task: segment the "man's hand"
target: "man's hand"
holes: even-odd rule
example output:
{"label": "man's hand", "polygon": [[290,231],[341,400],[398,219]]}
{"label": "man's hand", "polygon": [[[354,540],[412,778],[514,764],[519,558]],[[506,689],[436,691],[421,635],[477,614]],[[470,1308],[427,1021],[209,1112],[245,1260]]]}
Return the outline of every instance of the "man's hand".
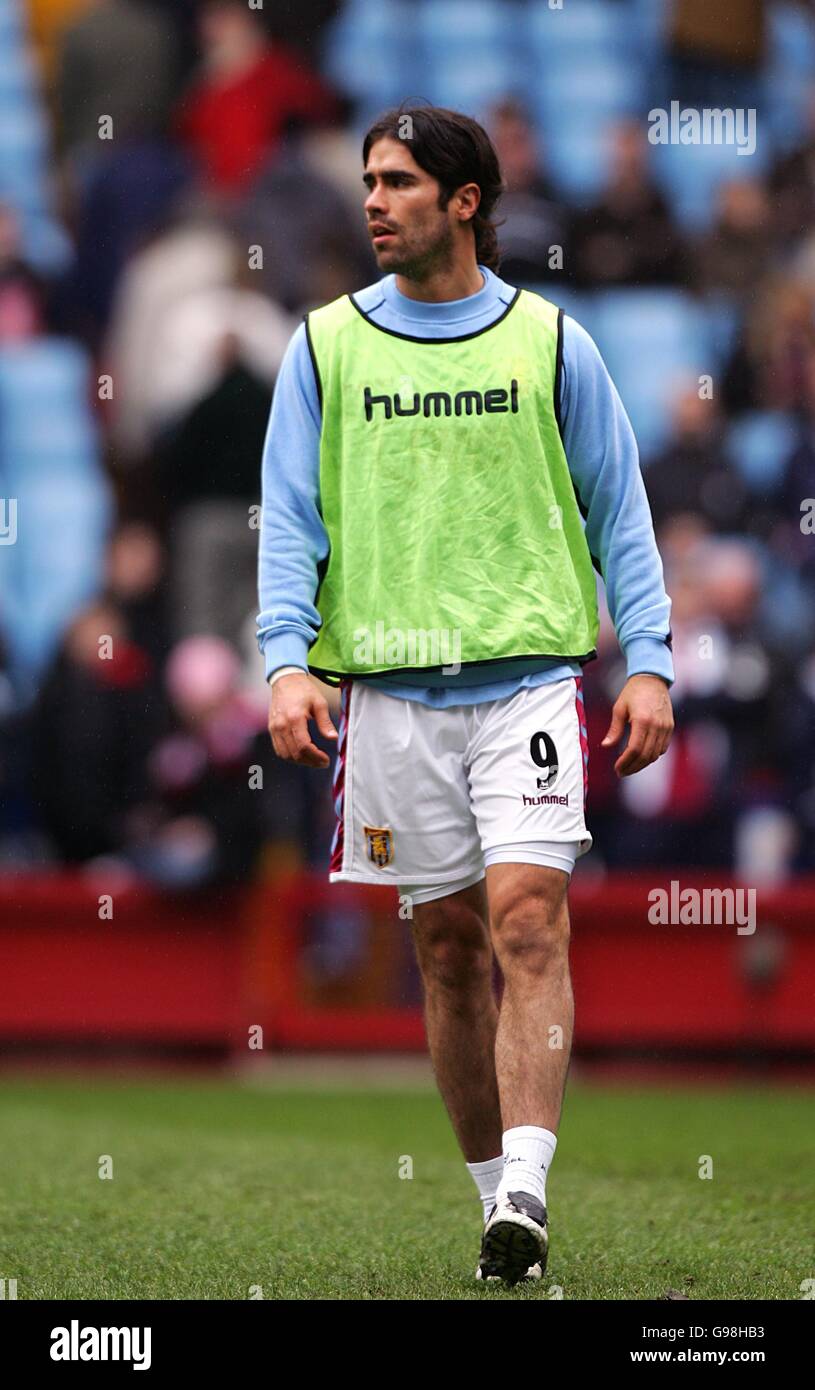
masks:
{"label": "man's hand", "polygon": [[297,674],[291,673],[276,680],[272,686],[269,719],[269,730],[275,752],[281,758],[312,767],[328,767],[330,762],[329,756],[311,741],[307,720],[312,717],[320,732],[327,738],[337,739],[337,731],[331,721],[327,701],[305,673]]}
{"label": "man's hand", "polygon": [[630,734],[626,748],[615,763],[615,771],[619,777],[631,775],[650,765],[666,751],[674,728],[673,712],[668,687],[661,677],[648,674],[637,674],[628,679],[613,707],[610,727],[600,746],[608,747],[618,743],[625,730],[626,723],[630,724]]}

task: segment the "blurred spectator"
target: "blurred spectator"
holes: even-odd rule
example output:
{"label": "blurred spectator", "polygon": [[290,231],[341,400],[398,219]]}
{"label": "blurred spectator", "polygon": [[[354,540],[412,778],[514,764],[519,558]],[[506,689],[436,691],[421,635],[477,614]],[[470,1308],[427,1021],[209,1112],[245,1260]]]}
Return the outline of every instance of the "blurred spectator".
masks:
{"label": "blurred spectator", "polygon": [[702,294],[720,294],[736,301],[751,301],[756,287],[769,269],[776,245],[766,190],[758,180],[743,179],[724,182],[718,192],[716,221],[711,231],[696,244],[693,255],[693,282]]}
{"label": "blurred spectator", "polygon": [[774,726],[780,766],[788,785],[790,807],[795,816],[798,834],[795,867],[800,871],[812,873],[815,869],[815,650],[810,649],[789,675],[783,686],[776,691]]}
{"label": "blurred spectator", "polygon": [[295,118],[304,123],[330,122],[338,116],[338,103],[322,79],[308,69],[299,57],[268,39],[256,10],[249,9],[244,0],[204,0],[200,11],[201,68],[176,113],[175,131],[197,160],[204,180],[222,194],[235,194],[246,187],[267,157],[275,152],[288,121]]}
{"label": "blurred spectator", "polygon": [[169,645],[166,600],[165,554],[158,533],[145,522],[135,520],[122,523],[114,533],[109,543],[106,560],[105,591],[110,600],[115,603],[126,624],[130,637],[149,657],[154,669],[159,670],[166,656]]}
{"label": "blurred spectator", "polygon": [[782,247],[786,249],[811,232],[815,218],[815,87],[812,88],[807,106],[808,128],[805,139],[793,150],[777,158],[771,169],[768,181],[769,195],[772,203],[775,234]]}
{"label": "blurred spectator", "polygon": [[815,614],[815,535],[812,528],[815,523],[815,350],[807,358],[803,408],[798,424],[797,439],[783,466],[780,484],[775,493],[778,523],[772,538],[775,549],[788,566],[793,566],[810,587],[809,600],[811,611]]}
{"label": "blurred spectator", "polygon": [[575,217],[573,228],[573,262],[575,279],[579,286],[644,285],[681,283],[685,278],[686,271],[684,251],[679,235],[672,222],[666,202],[648,172],[648,146],[641,123],[626,120],[614,127],[611,136],[611,170],[608,184],[598,204]]}
{"label": "blurred spectator", "polygon": [[318,61],[325,28],[341,9],[343,0],[274,0],[274,4],[263,12],[268,31],[275,40],[299,51],[311,61]]}
{"label": "blurred spectator", "polygon": [[739,530],[744,525],[747,493],[744,483],[728,462],[723,449],[722,421],[714,401],[700,398],[698,388],[689,387],[677,399],[674,411],[673,436],[666,449],[651,462],[645,472],[645,481],[654,522],[657,530],[671,517],[686,513],[703,518],[713,531],[730,532]]}
{"label": "blurred spectator", "polygon": [[280,310],[255,290],[256,273],[241,267],[233,243],[215,227],[179,227],[134,259],[124,279],[111,342],[112,371],[118,387],[116,429],[132,457],[150,460],[172,560],[170,579],[170,623],[174,638],[206,631],[230,639],[256,601],[257,530],[251,526],[250,505],[259,503],[258,465],[276,377],[292,328]]}
{"label": "blurred spectator", "polygon": [[[288,310],[300,314],[321,303],[326,303],[377,279],[378,273],[362,211],[364,189],[359,179],[357,183],[358,206],[352,207],[340,191],[317,171],[305,155],[302,138],[294,134],[284,141],[279,153],[261,173],[243,203],[238,219],[248,245],[259,245],[263,251],[263,263],[257,277],[264,292]],[[357,150],[357,175],[359,171],[359,154]]]}
{"label": "blurred spectator", "polygon": [[204,498],[237,499],[246,503],[257,499],[259,488],[256,464],[257,450],[261,449],[269,414],[272,392],[270,383],[258,377],[242,359],[240,343],[233,335],[222,339],[219,374],[212,387],[159,441],[154,456],[162,497],[172,513]]}
{"label": "blurred spectator", "polygon": [[171,596],[173,633],[177,636],[206,631],[231,640],[256,602],[257,530],[252,524],[251,505],[260,506],[256,462],[262,448],[271,402],[271,388],[242,361],[236,340],[223,340],[222,373],[216,385],[162,441],[155,454],[159,493],[168,506],[170,548],[173,559]]}
{"label": "blurred spectator", "polygon": [[31,754],[24,721],[21,717],[2,639],[0,642],[0,868],[28,861],[32,848],[31,839],[36,840],[38,827],[32,829],[32,814],[27,808],[28,798],[26,789],[31,777]]}
{"label": "blurred spectator", "polygon": [[260,273],[242,269],[238,249],[229,234],[213,221],[197,217],[179,222],[131,259],[120,281],[105,356],[106,363],[116,383],[111,416],[114,443],[126,461],[144,459],[162,430],[177,424],[189,410],[215,388],[224,371],[224,344],[232,339],[238,342],[243,362],[271,388],[292,329],[286,316],[253,288]]}
{"label": "blurred spectator", "polygon": [[[267,787],[264,760],[275,762],[267,747],[266,702],[244,696],[239,689],[240,664],[231,646],[209,636],[190,639],[171,650],[166,666],[167,712],[150,658],[132,640],[116,606],[104,600],[83,612],[70,627],[63,649],[45,683],[32,722],[35,770],[33,793],[36,806],[60,859],[89,866],[99,860],[170,889],[192,889],[223,883],[244,882],[255,866],[269,829],[299,845],[301,855],[309,846],[310,805],[294,790],[288,797]],[[281,774],[283,782],[291,782],[290,768]]]}
{"label": "blurred spectator", "polygon": [[179,79],[184,83],[196,64],[198,56],[198,45],[197,40],[198,18],[201,0],[141,0],[142,3],[149,3],[151,7],[161,18],[163,23],[173,30],[177,53]]}
{"label": "blurred spectator", "polygon": [[45,289],[40,277],[35,274],[25,261],[22,246],[22,234],[18,218],[13,209],[0,204],[0,345],[34,338],[43,329]]}
{"label": "blurred spectator", "polygon": [[723,394],[727,408],[734,412],[752,409],[798,410],[805,404],[807,397],[808,363],[815,346],[815,289],[800,281],[774,276],[766,279],[760,286],[754,302],[748,309],[740,337],[727,364],[723,381]]}
{"label": "blurred spectator", "polygon": [[173,29],[149,5],[132,0],[92,0],[81,15],[61,32],[57,82],[58,133],[61,150],[81,166],[110,149],[111,138],[100,139],[100,119],[111,117],[113,142],[157,134],[166,122],[176,78],[176,53]]}
{"label": "blurred spectator", "polygon": [[672,0],[669,27],[668,57],[670,62],[668,84],[671,97],[696,108],[757,105],[757,86],[767,47],[766,0],[720,0],[715,5],[706,0]]}
{"label": "blurred spectator", "polygon": [[240,687],[240,664],[232,646],[215,638],[200,635],[181,642],[171,652],[166,669],[166,683],[174,727],[156,745],[148,759],[152,801],[141,817],[139,838],[132,843],[132,861],[149,880],[169,888],[200,888],[216,883],[242,883],[261,868],[260,852],[267,839],[290,842],[300,863],[314,854],[317,807],[330,807],[330,788],[327,778],[318,784],[303,778],[303,770],[286,765],[272,755],[266,730],[267,700],[247,695]]}
{"label": "blurred spectator", "polygon": [[[362,182],[361,145],[358,133],[351,127],[323,126],[301,129],[296,132],[298,149],[309,168],[339,191],[347,207],[361,211],[366,194]],[[375,266],[374,279],[378,272]]]}
{"label": "blurred spectator", "polygon": [[740,541],[706,538],[699,529],[683,524],[672,534],[662,531],[662,552],[674,605],[672,614],[673,642],[677,678],[672,693],[678,729],[668,753],[639,777],[620,784],[621,805],[634,819],[622,819],[613,837],[612,862],[620,865],[664,862],[734,867],[739,823],[757,808],[783,805],[784,789],[778,770],[778,751],[772,739],[773,696],[779,672],[762,644],[758,608],[762,585],[761,565],[755,551]]}
{"label": "blurred spectator", "polygon": [[[267,387],[266,400],[270,403],[272,387],[292,329],[286,315],[254,289],[254,278],[247,270],[231,284],[204,288],[177,299],[154,324],[153,342],[154,366],[150,383],[152,426],[157,433],[175,426],[187,412],[211,393],[237,358]],[[248,461],[241,462],[241,478],[246,477]],[[219,468],[223,477],[227,472],[224,464]]]}
{"label": "blurred spectator", "polygon": [[58,59],[60,42],[64,29],[80,17],[90,8],[94,0],[28,0],[26,5],[30,39],[35,59],[40,69],[46,86],[50,89]]}
{"label": "blurred spectator", "polygon": [[84,338],[93,350],[98,349],[106,331],[117,286],[128,260],[162,229],[192,177],[190,162],[172,146],[158,141],[134,139],[100,154],[74,189],[74,227],[76,250],[75,261],[60,290],[60,309],[73,331]]}
{"label": "blurred spectator", "polygon": [[34,771],[32,791],[34,803],[60,857],[67,862],[85,862],[95,857],[123,851],[129,843],[128,816],[144,799],[147,789],[147,756],[156,736],[159,713],[157,673],[146,651],[131,639],[125,619],[112,601],[101,600],[88,607],[71,622],[59,652],[44,681],[32,722]]}
{"label": "blurred spectator", "polygon": [[252,867],[262,841],[261,790],[250,786],[251,768],[261,754],[257,738],[264,724],[263,711],[240,696],[237,687],[239,663],[230,646],[210,637],[195,637],[173,648],[166,665],[165,682],[175,729],[158,742],[148,758],[152,802],[141,818],[140,833],[133,845],[134,862],[148,878],[170,888],[198,888],[212,882],[243,882]]}
{"label": "blurred spectator", "polygon": [[562,280],[569,265],[566,213],[544,171],[537,147],[536,134],[526,113],[516,101],[505,101],[494,107],[488,121],[488,127],[499,157],[505,188],[500,205],[502,223],[499,234],[502,259],[502,276],[511,283],[529,284],[554,278]]}

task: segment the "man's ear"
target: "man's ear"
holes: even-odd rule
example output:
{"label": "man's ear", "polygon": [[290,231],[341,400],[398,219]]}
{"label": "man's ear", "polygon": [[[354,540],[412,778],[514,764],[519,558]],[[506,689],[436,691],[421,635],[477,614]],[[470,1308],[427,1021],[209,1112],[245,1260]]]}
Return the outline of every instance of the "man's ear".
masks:
{"label": "man's ear", "polygon": [[481,191],[477,183],[467,183],[457,190],[456,196],[459,202],[459,221],[470,221],[477,211],[481,200]]}

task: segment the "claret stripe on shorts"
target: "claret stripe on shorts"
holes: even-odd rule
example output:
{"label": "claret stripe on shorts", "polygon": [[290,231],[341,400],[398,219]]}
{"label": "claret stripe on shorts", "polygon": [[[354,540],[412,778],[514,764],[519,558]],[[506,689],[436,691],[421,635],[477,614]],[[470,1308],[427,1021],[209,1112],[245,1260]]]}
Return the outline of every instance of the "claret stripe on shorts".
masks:
{"label": "claret stripe on shorts", "polygon": [[583,797],[585,806],[587,797],[589,749],[582,676],[576,676],[575,681],[576,690],[575,695],[575,704],[578,722],[581,752],[583,765]]}
{"label": "claret stripe on shorts", "polygon": [[334,808],[337,816],[337,822],[332,842],[329,873],[340,872],[342,868],[344,849],[345,776],[346,770],[347,738],[352,682],[344,678],[340,683],[340,719],[338,733],[336,762],[333,777]]}

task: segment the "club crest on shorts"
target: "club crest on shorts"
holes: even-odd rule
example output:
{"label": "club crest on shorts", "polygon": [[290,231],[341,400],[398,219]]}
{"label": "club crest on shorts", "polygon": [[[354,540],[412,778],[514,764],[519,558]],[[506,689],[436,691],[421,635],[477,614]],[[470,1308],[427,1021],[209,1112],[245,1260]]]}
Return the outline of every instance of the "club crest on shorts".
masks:
{"label": "club crest on shorts", "polygon": [[367,826],[363,827],[367,845],[367,858],[378,867],[384,867],[392,862],[394,854],[393,833],[389,828],[379,828]]}

